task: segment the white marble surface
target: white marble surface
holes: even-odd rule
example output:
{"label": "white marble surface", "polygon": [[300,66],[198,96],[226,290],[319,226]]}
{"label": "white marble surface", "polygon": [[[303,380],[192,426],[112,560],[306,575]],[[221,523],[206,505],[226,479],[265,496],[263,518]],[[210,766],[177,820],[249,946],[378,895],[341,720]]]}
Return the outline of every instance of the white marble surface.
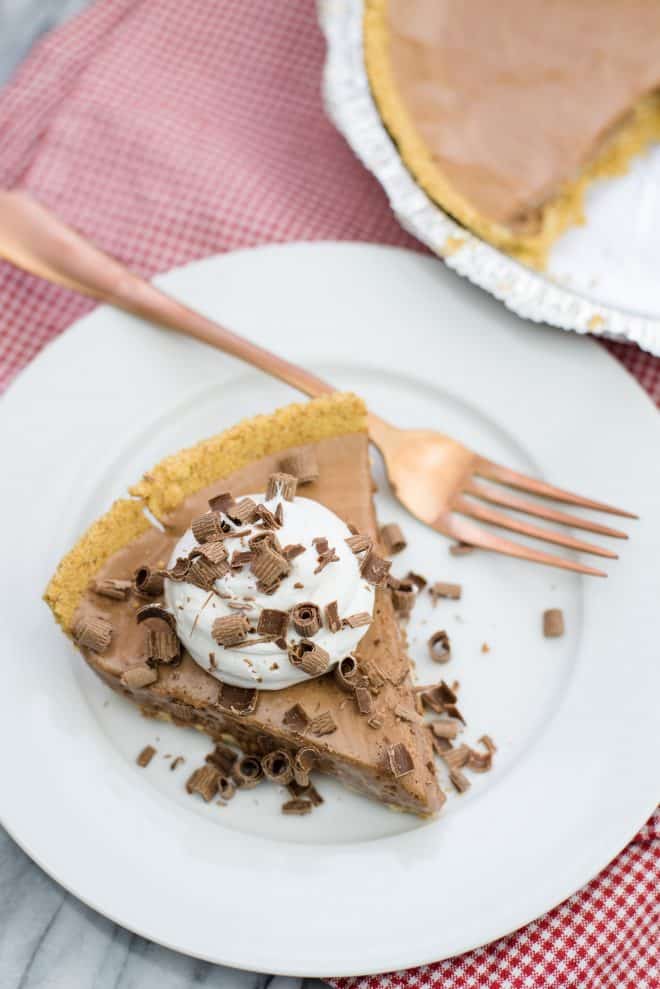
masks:
{"label": "white marble surface", "polygon": [[[320,989],[322,983],[240,972],[198,961],[163,948],[132,934],[86,907],[53,881],[24,854],[0,826],[0,989],[185,989],[195,986],[213,989],[303,989]],[[34,43],[49,30],[88,5],[89,0],[0,0],[0,85],[6,82]]]}

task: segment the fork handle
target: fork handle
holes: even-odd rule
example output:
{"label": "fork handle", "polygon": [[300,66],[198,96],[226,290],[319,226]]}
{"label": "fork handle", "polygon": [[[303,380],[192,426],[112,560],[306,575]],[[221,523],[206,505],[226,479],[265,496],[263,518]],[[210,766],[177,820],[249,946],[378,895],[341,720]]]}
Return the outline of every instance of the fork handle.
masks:
{"label": "fork handle", "polygon": [[133,273],[123,265],[99,249],[26,194],[18,191],[0,191],[0,257],[36,276],[103,301],[137,316],[191,336],[244,361],[312,397],[334,392],[331,385],[304,369],[243,338],[210,319],[184,305]]}

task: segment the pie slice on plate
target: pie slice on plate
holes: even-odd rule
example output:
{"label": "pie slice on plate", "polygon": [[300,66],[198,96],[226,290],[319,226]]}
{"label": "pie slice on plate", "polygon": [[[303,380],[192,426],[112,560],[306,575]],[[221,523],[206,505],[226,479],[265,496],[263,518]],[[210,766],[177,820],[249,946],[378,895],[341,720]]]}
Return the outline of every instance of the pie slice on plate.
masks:
{"label": "pie slice on plate", "polygon": [[406,647],[387,581],[388,564],[380,556],[373,502],[364,404],[356,396],[336,394],[252,419],[161,462],[90,527],[60,564],[44,595],[61,627],[75,641],[89,666],[109,685],[150,714],[202,729],[216,740],[231,741],[251,757],[245,765],[265,765],[272,778],[304,784],[311,768],[332,775],[349,787],[394,808],[429,817],[445,802],[436,778],[431,737],[418,710]]}
{"label": "pie slice on plate", "polygon": [[589,2],[529,0],[463,0],[366,0],[364,28],[366,66],[375,101],[408,169],[433,200],[478,235],[533,266],[542,267],[551,244],[569,225],[582,222],[584,193],[591,180],[625,171],[632,156],[660,137],[660,6],[652,0],[593,0]]}

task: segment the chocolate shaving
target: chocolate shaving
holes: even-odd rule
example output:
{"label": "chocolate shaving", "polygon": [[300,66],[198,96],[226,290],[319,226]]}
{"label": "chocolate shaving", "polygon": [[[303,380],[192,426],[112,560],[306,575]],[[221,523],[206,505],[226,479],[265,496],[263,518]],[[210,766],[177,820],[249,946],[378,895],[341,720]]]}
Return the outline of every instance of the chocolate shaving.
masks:
{"label": "chocolate shaving", "polygon": [[392,563],[383,559],[376,554],[373,550],[369,550],[363,559],[361,564],[360,571],[365,580],[374,585],[379,586],[385,583]]}
{"label": "chocolate shaving", "polygon": [[314,537],[312,542],[319,555],[327,552],[329,548],[329,544],[327,538],[323,537]]}
{"label": "chocolate shaving", "polygon": [[134,578],[134,584],[136,592],[141,596],[146,597],[158,597],[162,595],[164,588],[164,576],[162,572],[152,570],[146,566],[142,566],[135,571]]}
{"label": "chocolate shaving", "polygon": [[218,702],[219,706],[229,710],[232,714],[240,716],[248,715],[254,712],[257,706],[258,694],[256,689],[251,689],[239,687],[221,682],[218,697]]}
{"label": "chocolate shaving", "polygon": [[543,633],[544,637],[559,637],[563,636],[565,629],[564,618],[562,610],[554,607],[543,612]]}
{"label": "chocolate shaving", "polygon": [[257,632],[260,634],[273,636],[275,638],[285,637],[289,622],[289,616],[288,612],[276,609],[264,608],[260,614],[257,626]]}
{"label": "chocolate shaving", "polygon": [[73,633],[76,641],[80,647],[87,648],[96,653],[101,654],[109,647],[112,637],[113,627],[110,621],[104,617],[99,615],[95,616],[82,617],[76,622]]}
{"label": "chocolate shaving", "polygon": [[235,781],[229,777],[221,774],[218,778],[217,784],[218,786],[218,796],[224,801],[230,801],[235,795],[237,787]]}
{"label": "chocolate shaving", "polygon": [[288,455],[280,460],[279,466],[281,471],[287,474],[293,475],[297,480],[299,485],[303,485],[318,480],[319,474],[319,470],[315,453],[311,448],[304,448],[296,452]]}
{"label": "chocolate shaving", "polygon": [[173,759],[169,767],[170,771],[177,770],[178,766],[185,762],[185,758],[180,755]]}
{"label": "chocolate shaving", "polygon": [[212,636],[216,642],[226,648],[232,647],[244,639],[250,627],[248,619],[243,615],[230,615],[219,618],[214,621],[212,627]]}
{"label": "chocolate shaving", "polygon": [[198,543],[202,544],[208,541],[215,541],[222,540],[225,534],[222,527],[222,521],[220,516],[217,511],[209,511],[200,516],[196,517],[191,524],[192,533]]}
{"label": "chocolate shaving", "polygon": [[277,522],[280,527],[284,525],[284,513],[283,506],[282,502],[279,502],[276,507],[274,514]]}
{"label": "chocolate shaving", "polygon": [[281,546],[274,531],[270,530],[258,532],[250,538],[249,543],[254,556],[264,548],[269,547],[274,551],[283,555],[283,551]]}
{"label": "chocolate shaving", "polygon": [[142,664],[131,668],[123,672],[120,677],[121,684],[129,689],[140,689],[154,683],[158,678],[158,671],[152,667],[145,664]]}
{"label": "chocolate shaving", "polygon": [[251,788],[257,785],[263,777],[263,772],[261,762],[256,756],[244,756],[238,760],[233,770],[233,774],[238,786],[244,789]]}
{"label": "chocolate shaving", "polygon": [[461,726],[458,721],[446,719],[432,721],[429,726],[431,731],[436,738],[442,738],[451,740],[455,739],[461,730]]}
{"label": "chocolate shaving", "polygon": [[227,509],[232,507],[234,504],[234,500],[233,495],[229,492],[223,492],[209,499],[208,504],[213,512],[221,512],[225,514],[227,513]]}
{"label": "chocolate shaving", "polygon": [[326,566],[333,562],[339,562],[339,558],[334,547],[332,547],[319,554],[317,560],[317,566],[314,571],[314,574],[318,574],[326,568]]}
{"label": "chocolate shaving", "polygon": [[467,765],[471,751],[469,746],[465,744],[461,744],[447,752],[443,757],[446,764],[450,769],[461,769]]}
{"label": "chocolate shaving", "polygon": [[412,581],[405,581],[390,577],[388,581],[393,606],[395,611],[403,618],[409,618],[417,598],[417,591]]}
{"label": "chocolate shaving", "polygon": [[168,577],[168,579],[179,582],[184,580],[190,568],[191,562],[189,558],[185,557],[179,557],[174,565],[171,569],[164,571],[164,575]]}
{"label": "chocolate shaving", "polygon": [[211,801],[218,791],[218,783],[220,775],[219,771],[212,765],[207,764],[195,770],[186,782],[186,789],[189,794],[199,794],[207,802]]}
{"label": "chocolate shaving", "polygon": [[212,563],[203,556],[198,556],[192,562],[186,578],[187,582],[208,591],[212,590],[215,582],[229,572],[230,568],[229,564],[225,559],[218,563]]}
{"label": "chocolate shaving", "polygon": [[421,575],[410,570],[407,575],[403,578],[403,582],[407,583],[408,582],[412,583],[417,589],[419,591],[423,590],[427,585],[428,581]]}
{"label": "chocolate shaving", "polygon": [[383,725],[383,720],[379,716],[375,715],[368,719],[367,723],[370,727],[374,729],[380,729]]}
{"label": "chocolate shaving", "polygon": [[478,742],[484,746],[492,756],[497,750],[497,748],[491,737],[488,735],[484,735],[478,739]]}
{"label": "chocolate shaving", "polygon": [[229,776],[232,772],[238,759],[238,753],[233,749],[221,742],[217,742],[214,748],[205,758],[206,762],[215,766],[223,776]]}
{"label": "chocolate shaving", "polygon": [[310,719],[304,708],[298,702],[284,713],[283,718],[283,725],[296,734],[304,734],[310,723]]}
{"label": "chocolate shaving", "polygon": [[368,536],[357,533],[345,539],[345,541],[353,553],[357,555],[371,550],[374,541]]}
{"label": "chocolate shaving", "polygon": [[352,615],[348,616],[342,620],[342,626],[353,629],[371,624],[372,616],[367,612],[360,612]]}
{"label": "chocolate shaving", "polygon": [[319,806],[325,802],[312,783],[300,784],[295,779],[286,786],[292,797],[297,798],[302,798],[309,801],[313,807]]}
{"label": "chocolate shaving", "polygon": [[400,527],[397,523],[390,523],[381,527],[380,532],[380,539],[388,555],[393,555],[405,549],[407,544]]}
{"label": "chocolate shaving", "polygon": [[279,519],[276,513],[274,513],[264,505],[257,506],[256,513],[261,525],[268,529],[276,529],[281,527],[284,518]]}
{"label": "chocolate shaving", "polygon": [[492,770],[492,754],[488,752],[484,753],[481,753],[471,749],[467,763],[468,768],[476,772],[486,772]]}
{"label": "chocolate shaving", "polygon": [[231,569],[237,569],[251,562],[252,556],[251,550],[237,550],[233,552],[230,563]]}
{"label": "chocolate shaving", "polygon": [[310,772],[318,765],[318,754],[316,750],[308,746],[299,749],[294,758],[294,774],[295,782],[301,786],[310,786],[309,776]]}
{"label": "chocolate shaving", "polygon": [[335,670],[335,677],[340,687],[346,691],[352,693],[356,687],[356,682],[359,678],[359,672],[357,660],[352,655],[348,655],[340,661]]}
{"label": "chocolate shaving", "polygon": [[462,589],[461,586],[462,585],[444,582],[436,582],[428,589],[434,604],[441,598],[446,599],[457,600],[461,598]]}
{"label": "chocolate shaving", "polygon": [[397,704],[394,709],[394,714],[402,720],[411,723],[419,723],[421,719],[417,713],[407,708],[402,704]]}
{"label": "chocolate shaving", "polygon": [[181,652],[181,645],[176,633],[168,624],[160,623],[158,627],[150,627],[146,629],[146,647],[147,657],[151,662],[167,664],[179,659]]}
{"label": "chocolate shaving", "polygon": [[310,730],[313,735],[320,736],[333,733],[337,728],[336,723],[330,711],[324,711],[312,719],[310,723]]}
{"label": "chocolate shaving", "polygon": [[468,555],[475,551],[475,547],[467,543],[460,542],[450,545],[449,550],[450,554],[456,557]]}
{"label": "chocolate shaving", "polygon": [[449,637],[445,630],[439,630],[432,634],[428,641],[429,653],[432,660],[437,663],[446,663],[451,657],[451,650]]}
{"label": "chocolate shaving", "polygon": [[269,501],[278,496],[283,498],[288,501],[294,500],[298,483],[298,478],[294,475],[282,472],[271,474],[268,480],[266,490],[266,500]]}
{"label": "chocolate shaving", "polygon": [[324,613],[325,623],[331,633],[335,633],[339,632],[343,626],[338,611],[338,604],[336,600],[325,606]]}
{"label": "chocolate shaving", "polygon": [[359,712],[363,715],[371,715],[373,708],[372,697],[368,688],[363,686],[357,686],[355,689],[355,698]]}
{"label": "chocolate shaving", "polygon": [[467,791],[471,786],[470,782],[463,772],[459,769],[452,769],[449,773],[449,777],[456,790],[461,794]]}
{"label": "chocolate shaving", "polygon": [[399,778],[413,771],[414,767],[414,763],[409,751],[403,743],[397,743],[387,747],[387,757],[390,770],[392,774],[395,778]]}
{"label": "chocolate shaving", "polygon": [[283,750],[277,750],[266,755],[262,760],[262,768],[266,778],[280,785],[286,785],[294,779],[293,761],[289,753]]}
{"label": "chocolate shaving", "polygon": [[282,554],[289,562],[306,551],[306,547],[301,544],[289,544],[282,549]]}
{"label": "chocolate shaving", "polygon": [[290,647],[288,652],[289,660],[293,666],[301,669],[310,676],[317,676],[326,672],[329,665],[329,656],[328,652],[318,645],[307,639],[302,639],[297,643]]}
{"label": "chocolate shaving", "polygon": [[315,635],[321,629],[321,615],[320,608],[312,602],[301,602],[294,607],[291,612],[291,621],[294,629],[297,633],[305,638],[309,638]]}
{"label": "chocolate shaving", "polygon": [[244,649],[255,645],[273,642],[273,637],[269,635],[255,638],[245,638],[236,643],[233,648],[237,648]]}
{"label": "chocolate shaving", "polygon": [[214,651],[209,651],[209,668],[213,671],[218,669],[218,665],[216,657]]}
{"label": "chocolate shaving", "polygon": [[282,813],[284,814],[296,816],[302,816],[311,813],[313,806],[312,802],[310,800],[299,798],[295,798],[285,802],[282,806]]}
{"label": "chocolate shaving", "polygon": [[132,585],[131,580],[125,580],[109,578],[98,578],[92,582],[91,589],[97,594],[101,596],[116,600],[126,600],[130,592]]}
{"label": "chocolate shaving", "polygon": [[227,607],[232,610],[237,611],[244,613],[252,611],[253,607],[252,602],[246,601],[239,601],[230,599],[226,601]]}
{"label": "chocolate shaving", "polygon": [[235,502],[226,509],[225,513],[232,522],[237,525],[247,525],[256,521],[259,516],[259,511],[264,506],[258,506],[251,498],[247,497]]}
{"label": "chocolate shaving", "polygon": [[449,751],[452,749],[452,740],[432,735],[431,738],[432,745],[435,752],[442,757]]}
{"label": "chocolate shaving", "polygon": [[149,765],[157,750],[152,745],[148,745],[140,752],[136,758],[136,764],[142,768],[144,768]]}
{"label": "chocolate shaving", "polygon": [[266,544],[259,544],[258,549],[251,561],[251,569],[256,578],[260,587],[265,590],[276,587],[284,576],[290,572],[290,564],[282,555]]}

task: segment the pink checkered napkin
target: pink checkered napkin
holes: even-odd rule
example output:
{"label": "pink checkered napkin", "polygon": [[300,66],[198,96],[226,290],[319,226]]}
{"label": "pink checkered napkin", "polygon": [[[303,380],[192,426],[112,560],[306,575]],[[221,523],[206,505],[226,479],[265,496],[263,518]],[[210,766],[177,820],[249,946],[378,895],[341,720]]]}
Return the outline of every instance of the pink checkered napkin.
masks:
{"label": "pink checkered napkin", "polygon": [[[0,96],[0,185],[27,189],[102,246],[146,276],[212,253],[268,242],[323,239],[358,240],[417,247],[393,219],[381,189],[356,160],[324,115],[318,90],[324,49],[311,0],[103,0],[43,42]],[[393,975],[337,981],[337,985],[374,989],[427,986],[520,989],[573,986],[583,989],[650,989],[658,986],[660,814],[656,814],[622,854],[597,878],[558,909],[513,935],[456,959]],[[93,304],[0,264],[0,388],[4,386],[49,341]],[[660,361],[630,346],[606,344],[656,401],[660,403]]]}

